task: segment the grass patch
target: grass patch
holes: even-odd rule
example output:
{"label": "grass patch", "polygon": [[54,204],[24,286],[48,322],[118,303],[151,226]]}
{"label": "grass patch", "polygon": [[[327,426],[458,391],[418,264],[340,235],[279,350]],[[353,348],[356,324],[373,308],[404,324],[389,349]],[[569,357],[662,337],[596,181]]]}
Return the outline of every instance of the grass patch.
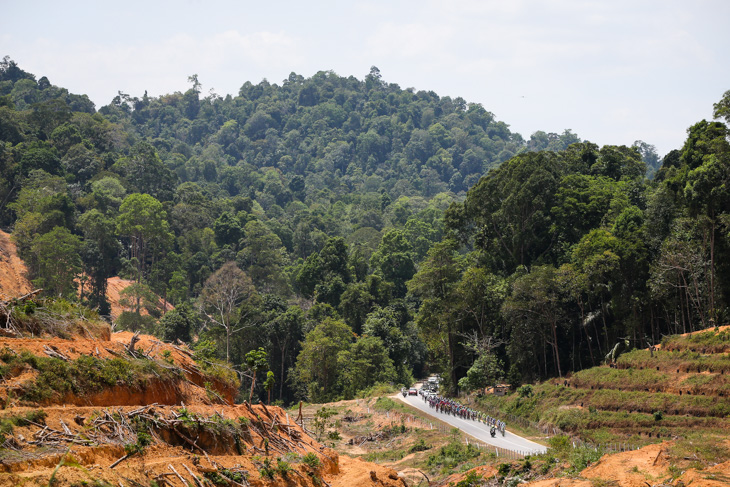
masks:
{"label": "grass patch", "polygon": [[367,389],[358,392],[357,395],[358,398],[367,398],[381,396],[391,395],[399,391],[401,389],[395,385],[391,384],[378,383],[374,385]]}
{"label": "grass patch", "polygon": [[401,449],[390,449],[388,450],[381,450],[370,452],[366,454],[362,457],[365,461],[377,463],[385,462],[389,462],[401,460],[407,454],[405,450]]}
{"label": "grass patch", "polygon": [[482,452],[472,445],[465,445],[458,440],[454,440],[439,449],[437,453],[429,456],[427,465],[433,469],[442,471],[440,473],[446,473],[454,469],[460,464],[471,461],[479,457]]}
{"label": "grass patch", "polygon": [[600,459],[605,452],[601,449],[588,446],[580,446],[573,448],[569,438],[565,436],[557,436],[550,439],[548,452],[542,455],[537,456],[536,458],[545,460],[547,464],[562,463],[566,463],[571,466],[565,472],[568,476],[576,475],[586,468]]}
{"label": "grass patch", "polygon": [[544,412],[549,409],[567,405],[581,405],[585,408],[594,407],[598,410],[621,412],[637,412],[652,413],[660,410],[669,415],[690,415],[700,417],[710,417],[725,418],[730,412],[730,402],[709,396],[685,395],[680,396],[667,393],[654,393],[642,391],[620,391],[612,389],[593,390],[572,388],[544,383],[535,387],[536,393],[530,398],[519,398],[514,395],[499,401],[500,410],[538,422],[544,419]]}
{"label": "grass patch", "polygon": [[710,330],[698,333],[687,336],[676,335],[667,337],[662,340],[662,348],[668,350],[685,350],[700,351],[703,353],[721,353],[730,350],[730,331],[726,330],[721,331]]}
{"label": "grass patch", "polygon": [[555,426],[564,431],[596,444],[628,443],[632,446],[641,446],[673,437],[687,437],[700,432],[708,434],[718,431],[730,431],[730,402],[717,397],[696,395],[683,395],[637,391],[621,391],[610,389],[595,390],[571,388],[545,382],[534,387],[533,397],[519,397],[515,394],[503,397],[486,397],[478,400],[492,415],[513,414],[533,422]]}
{"label": "grass patch", "polygon": [[725,373],[730,372],[730,361],[725,354],[705,354],[688,349],[662,350],[655,352],[652,357],[651,352],[644,350],[635,350],[622,354],[617,360],[617,364],[620,369],[632,367],[637,368],[658,368],[664,371],[685,373],[690,372],[695,373],[702,372]]}
{"label": "grass patch", "polygon": [[[77,335],[87,338],[108,338],[111,332],[109,324],[102,320],[98,313],[80,304],[71,302],[64,299],[50,299],[30,299],[20,302],[11,299],[7,307],[10,312],[10,323],[20,332],[24,334],[30,334],[37,337],[48,336],[70,339]],[[8,318],[6,313],[0,311],[0,318],[4,323]]]}
{"label": "grass patch", "polygon": [[392,399],[388,397],[378,397],[375,402],[374,408],[379,410],[390,411],[395,409],[399,409],[399,405]]}
{"label": "grass patch", "polygon": [[674,463],[682,465],[704,468],[710,465],[726,462],[730,459],[730,450],[719,437],[710,437],[705,433],[695,432],[682,439],[676,440],[669,450],[670,463]]}

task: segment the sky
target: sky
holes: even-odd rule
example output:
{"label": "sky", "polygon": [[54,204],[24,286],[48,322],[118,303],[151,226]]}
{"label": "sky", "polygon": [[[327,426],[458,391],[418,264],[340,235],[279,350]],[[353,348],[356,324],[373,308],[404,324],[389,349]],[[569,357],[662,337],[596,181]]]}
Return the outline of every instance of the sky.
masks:
{"label": "sky", "polygon": [[379,68],[383,81],[481,104],[526,139],[537,130],[560,133],[567,129],[596,144],[630,145],[639,139],[655,146],[660,156],[683,145],[688,126],[712,116],[713,106],[730,87],[730,0],[426,0],[292,1],[204,0],[55,1],[0,0],[0,57],[6,55],[36,77],[47,76],[52,84],[89,96],[98,108],[108,104],[119,91],[135,96],[155,96],[190,89],[189,76],[197,73],[204,94],[235,95],[246,81],[280,83],[292,72],[309,77],[321,70],[363,79],[374,65]]}

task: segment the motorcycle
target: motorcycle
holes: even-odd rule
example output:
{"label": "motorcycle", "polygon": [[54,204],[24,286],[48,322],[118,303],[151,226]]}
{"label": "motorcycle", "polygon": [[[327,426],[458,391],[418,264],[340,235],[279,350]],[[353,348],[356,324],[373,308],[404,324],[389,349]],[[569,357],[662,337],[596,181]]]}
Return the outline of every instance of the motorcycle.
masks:
{"label": "motorcycle", "polygon": [[496,435],[496,431],[495,427],[491,427],[490,430],[490,434],[493,439]]}

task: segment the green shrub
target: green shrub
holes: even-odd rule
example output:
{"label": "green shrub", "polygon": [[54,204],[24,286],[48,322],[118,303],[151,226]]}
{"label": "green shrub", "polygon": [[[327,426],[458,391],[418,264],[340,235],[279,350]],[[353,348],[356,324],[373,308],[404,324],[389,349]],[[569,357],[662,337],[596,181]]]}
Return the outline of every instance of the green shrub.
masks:
{"label": "green shrub", "polygon": [[440,449],[438,453],[429,457],[427,464],[430,466],[440,466],[446,469],[452,469],[461,463],[480,456],[480,451],[472,445],[465,445],[459,442],[452,441]]}
{"label": "green shrub", "polygon": [[381,410],[390,411],[398,407],[397,403],[388,397],[378,397],[375,403],[375,408]]}
{"label": "green shrub", "polygon": [[527,398],[532,397],[533,393],[533,388],[530,384],[525,384],[517,389],[517,393],[520,398]]}
{"label": "green shrub", "polygon": [[482,485],[483,477],[474,471],[469,471],[464,479],[455,484],[455,487],[476,487]]}
{"label": "green shrub", "polygon": [[570,438],[564,435],[560,435],[549,438],[548,442],[550,449],[554,450],[557,452],[561,452],[569,450],[571,447]]}
{"label": "green shrub", "polygon": [[580,446],[571,450],[568,456],[568,462],[571,466],[568,470],[569,474],[573,475],[577,474],[590,465],[598,461],[602,456],[604,452],[601,450],[588,446]]}
{"label": "green shrub", "polygon": [[302,459],[303,463],[309,467],[313,470],[320,469],[321,463],[317,455],[312,452],[308,452]]}
{"label": "green shrub", "polygon": [[407,433],[409,430],[404,423],[396,424],[391,423],[391,424],[383,428],[382,432],[389,436],[396,436]]}
{"label": "green shrub", "polygon": [[409,453],[413,453],[428,450],[432,447],[425,443],[424,439],[421,438],[413,445],[411,447],[408,451]]}
{"label": "green shrub", "polygon": [[269,458],[264,458],[261,463],[261,465],[258,470],[261,477],[266,479],[273,480],[275,475],[277,471],[273,466]]}
{"label": "green shrub", "polygon": [[228,479],[232,480],[240,485],[246,481],[246,477],[243,473],[229,470],[224,468],[216,472],[205,472],[204,477],[210,481],[216,486],[221,487],[227,487],[231,485],[231,483]]}
{"label": "green shrub", "polygon": [[280,458],[278,460],[277,458],[277,463],[276,470],[278,474],[285,478],[289,475],[288,474],[292,471],[292,468],[290,464],[286,461]]}
{"label": "green shrub", "polygon": [[156,362],[145,359],[126,360],[121,358],[104,359],[83,355],[72,361],[66,361],[56,358],[35,356],[26,350],[12,357],[5,356],[8,367],[21,366],[28,366],[37,371],[38,375],[33,382],[25,384],[20,399],[35,402],[43,402],[55,396],[62,396],[68,392],[79,396],[100,391],[107,388],[121,385],[139,389],[145,386],[151,378],[172,379],[179,377],[180,370],[160,367]]}

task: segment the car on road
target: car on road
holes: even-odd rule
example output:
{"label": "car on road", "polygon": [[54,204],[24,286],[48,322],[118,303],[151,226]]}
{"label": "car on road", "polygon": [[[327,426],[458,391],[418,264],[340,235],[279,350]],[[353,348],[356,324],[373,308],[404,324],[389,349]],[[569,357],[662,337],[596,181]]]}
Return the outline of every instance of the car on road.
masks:
{"label": "car on road", "polygon": [[410,388],[408,392],[408,396],[415,395],[413,396],[418,395],[418,390],[415,388]]}

